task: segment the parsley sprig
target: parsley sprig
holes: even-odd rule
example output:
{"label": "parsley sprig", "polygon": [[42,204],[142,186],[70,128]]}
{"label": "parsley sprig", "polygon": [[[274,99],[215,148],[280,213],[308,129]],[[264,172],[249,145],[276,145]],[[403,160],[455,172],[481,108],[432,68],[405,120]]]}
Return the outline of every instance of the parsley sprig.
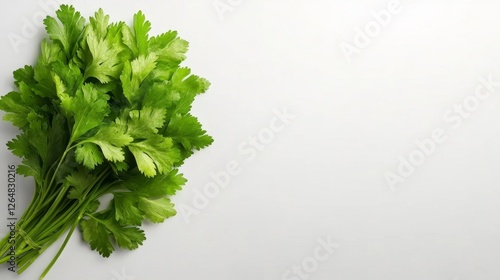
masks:
{"label": "parsley sprig", "polygon": [[[210,145],[213,141],[195,117],[190,114],[191,105],[197,95],[206,91],[209,86],[209,81],[192,74],[189,68],[180,66],[189,45],[173,30],[154,37],[149,36],[151,25],[142,12],[135,14],[132,27],[123,22],[109,23],[109,16],[99,9],[87,22],[72,6],[62,5],[54,17],[48,17],[43,21],[49,38],[42,41],[40,54],[35,66],[26,66],[13,72],[16,89],[0,98],[0,109],[6,112],[3,118],[19,128],[20,134],[6,145],[22,162],[16,172],[34,178],[35,190],[32,201],[17,224],[15,250],[18,273],[22,273],[52,244],[68,231],[63,245],[40,278],[45,276],[57,260],[77,227],[81,229],[84,240],[104,257],[108,257],[117,247],[133,250],[144,243],[146,236],[140,227],[144,220],[159,224],[177,213],[170,199],[187,181],[177,169],[194,152]],[[9,235],[0,240],[0,264],[8,261],[11,247]],[[107,207],[100,207],[100,197],[111,193],[112,199]]]}

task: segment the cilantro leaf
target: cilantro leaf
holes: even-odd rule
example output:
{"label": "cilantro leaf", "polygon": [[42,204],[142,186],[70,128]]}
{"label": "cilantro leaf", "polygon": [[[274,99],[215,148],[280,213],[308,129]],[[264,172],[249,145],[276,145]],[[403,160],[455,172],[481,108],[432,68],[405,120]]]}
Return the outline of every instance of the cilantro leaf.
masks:
{"label": "cilantro leaf", "polygon": [[125,160],[124,153],[122,148],[132,142],[133,138],[129,135],[121,128],[117,125],[108,125],[110,126],[105,126],[99,129],[95,135],[90,137],[82,142],[88,143],[92,143],[100,147],[103,155],[106,159],[113,162]]}
{"label": "cilantro leaf", "polygon": [[41,159],[36,150],[31,143],[30,138],[26,132],[23,132],[13,139],[7,143],[8,149],[12,151],[14,155],[23,158],[21,166],[18,164],[17,173],[26,176],[30,176],[34,177],[37,182],[41,183],[40,179],[40,175],[42,172],[42,164]]}
{"label": "cilantro leaf", "polygon": [[60,45],[65,55],[69,58],[73,52],[75,47],[84,28],[85,20],[72,6],[65,5],[61,5],[60,9],[56,12],[57,18],[61,21],[61,26],[55,18],[48,16],[44,21],[45,27],[49,36],[49,38]]}
{"label": "cilantro leaf", "polygon": [[138,199],[133,193],[127,192],[118,192],[114,193],[113,206],[115,214],[117,221],[122,224],[137,225],[141,225],[143,218],[143,214],[138,207]]}
{"label": "cilantro leaf", "polygon": [[135,38],[135,36],[132,30],[129,26],[125,25],[123,25],[121,29],[122,37],[123,39],[123,43],[128,49],[131,53],[131,56],[136,57],[139,55],[139,51]]}
{"label": "cilantro leaf", "polygon": [[27,65],[22,68],[18,69],[13,73],[14,79],[14,84],[18,87],[19,87],[21,82],[24,82],[26,85],[33,86],[36,82],[34,78],[34,70],[32,66]]}
{"label": "cilantro leaf", "polygon": [[152,137],[142,141],[129,144],[128,148],[135,158],[139,169],[143,174],[149,177],[155,176],[157,174],[165,174],[171,170],[175,162],[180,159],[179,151],[173,147],[172,139],[163,137],[159,135],[155,135]]}
{"label": "cilantro leaf", "polygon": [[6,112],[3,118],[4,120],[12,122],[16,126],[22,129],[28,125],[27,115],[31,112],[31,108],[23,104],[20,93],[18,92],[9,92],[8,94],[3,96],[0,100],[0,109]]}
{"label": "cilantro leaf", "polygon": [[160,223],[176,214],[173,203],[171,203],[170,199],[166,197],[158,198],[150,198],[143,196],[138,196],[138,193],[131,192],[127,193],[114,193],[114,204],[113,204],[117,220],[122,224],[135,225],[141,225],[143,219],[145,218],[154,223]]}
{"label": "cilantro leaf", "polygon": [[177,174],[177,170],[174,170],[168,174],[158,175],[151,178],[144,177],[144,175],[138,173],[124,177],[121,187],[129,191],[122,191],[114,192],[113,204],[115,215],[118,221],[123,224],[140,225],[143,219],[145,218],[155,223],[163,222],[166,219],[176,214],[174,207],[170,200],[167,196],[175,194],[186,181],[181,174]]}
{"label": "cilantro leaf", "polygon": [[180,64],[184,60],[186,59],[186,53],[189,46],[188,42],[177,37],[177,32],[173,31],[170,31],[155,37],[152,37],[149,44],[149,48],[151,52],[155,52],[159,57],[159,61],[163,62],[166,66],[170,67],[174,67]]}
{"label": "cilantro leaf", "polygon": [[63,92],[57,92],[61,101],[61,107],[65,113],[74,118],[74,127],[72,131],[72,135],[71,140],[74,141],[85,133],[101,124],[110,111],[107,101],[110,99],[109,95],[98,90],[91,84],[87,83],[82,86],[76,93],[74,97],[72,97]]}
{"label": "cilantro leaf", "polygon": [[101,39],[106,37],[108,31],[109,21],[109,15],[104,14],[104,10],[100,9],[94,14],[94,17],[90,17],[89,22],[90,20],[90,27],[94,30],[96,38],[101,38]]}
{"label": "cilantro leaf", "polygon": [[89,243],[92,249],[97,251],[104,257],[109,257],[110,255],[115,249],[112,242],[113,239],[119,247],[131,250],[138,248],[139,245],[142,245],[144,240],[146,239],[143,231],[137,227],[125,226],[120,225],[114,218],[106,213],[89,216],[89,219],[85,219],[80,222],[80,226],[82,230],[84,240]]}
{"label": "cilantro leaf", "polygon": [[42,184],[40,176],[54,162],[58,159],[64,151],[64,147],[59,144],[66,140],[68,136],[64,129],[65,123],[61,115],[55,115],[50,126],[45,119],[33,112],[28,114],[27,119],[29,129],[25,129],[25,131],[7,143],[8,148],[17,156],[23,158],[22,164],[18,168],[18,173],[27,176],[33,176],[36,182]]}
{"label": "cilantro leaf", "polygon": [[120,58],[119,60],[119,55],[122,49],[120,48],[112,47],[112,43],[105,39],[99,38],[93,29],[89,29],[86,40],[91,57],[90,61],[88,62],[84,72],[85,79],[92,77],[97,78],[102,84],[111,81],[111,78],[117,79],[120,75],[121,67],[122,69]]}
{"label": "cilantro leaf", "polygon": [[171,108],[174,103],[178,101],[180,97],[179,93],[172,91],[168,91],[168,86],[163,82],[157,82],[152,79],[148,79],[142,83],[139,89],[140,93],[139,94],[142,98],[141,103],[143,107],[164,108]]}
{"label": "cilantro leaf", "polygon": [[88,219],[80,221],[80,225],[83,234],[83,238],[86,242],[90,244],[92,250],[96,250],[104,257],[109,257],[114,250],[113,245],[110,240],[110,231],[106,228],[105,224],[99,223],[99,220],[95,219]]}
{"label": "cilantro leaf", "polygon": [[49,128],[48,120],[37,114],[33,112],[30,112],[27,117],[29,124],[29,131],[27,134],[29,135],[31,144],[33,145],[42,159],[43,161],[47,156],[48,152],[48,145],[47,132]]}
{"label": "cilantro leaf", "polygon": [[126,127],[127,133],[136,139],[143,139],[158,133],[158,128],[162,127],[165,121],[166,114],[166,110],[162,108],[157,108],[145,107],[140,110],[133,110],[129,112],[128,116],[125,116],[116,120],[122,127]]}
{"label": "cilantro leaf", "polygon": [[156,66],[156,55],[152,53],[146,56],[140,56],[135,59],[131,62],[125,62],[124,66],[123,71],[120,77],[123,87],[123,93],[130,103],[131,104],[136,104],[141,98],[138,91],[139,87],[144,80],[151,72]]}
{"label": "cilantro leaf", "polygon": [[89,175],[87,171],[83,169],[79,169],[74,171],[69,175],[65,179],[63,184],[71,188],[67,197],[71,199],[76,199],[83,200],[85,192],[93,186],[97,179],[95,175]]}
{"label": "cilantro leaf", "polygon": [[77,146],[75,151],[76,157],[77,162],[82,164],[86,167],[91,170],[96,169],[94,168],[104,162],[104,157],[103,153],[99,150],[98,146],[92,143],[84,143]]}
{"label": "cilantro leaf", "polygon": [[64,61],[66,60],[66,58],[64,54],[61,50],[61,46],[58,44],[47,41],[49,40],[44,39],[41,44],[41,53],[38,59],[38,63],[42,64],[47,66],[52,64],[52,63]]}
{"label": "cilantro leaf", "polygon": [[134,192],[140,196],[144,196],[152,198],[158,198],[169,195],[174,195],[177,191],[182,189],[182,187],[187,181],[182,174],[178,173],[178,169],[174,169],[167,174],[160,174],[156,176],[152,177],[146,177],[142,174],[138,172],[132,172],[123,176],[120,185],[123,189],[127,189]]}
{"label": "cilantro leaf", "polygon": [[148,45],[148,32],[150,31],[151,27],[151,26],[150,22],[146,20],[144,14],[140,11],[134,15],[134,22],[133,24],[135,36],[136,39],[138,52],[143,55],[147,53]]}
{"label": "cilantro leaf", "polygon": [[180,144],[183,149],[190,151],[194,149],[199,150],[210,145],[213,141],[213,138],[207,135],[206,131],[202,129],[202,125],[196,118],[189,114],[182,116],[178,115],[171,119],[169,125],[166,130],[165,135],[172,138],[175,142]]}
{"label": "cilantro leaf", "polygon": [[143,212],[145,217],[149,220],[154,223],[161,223],[166,219],[175,215],[176,213],[173,202],[171,203],[170,199],[165,197],[157,199],[150,199],[143,197],[139,198],[138,208]]}
{"label": "cilantro leaf", "polygon": [[191,71],[188,67],[184,67],[178,69],[173,75],[169,83],[172,90],[186,94],[190,94],[192,93],[197,94],[205,92],[211,84],[205,79],[199,77],[195,75],[190,75]]}
{"label": "cilantro leaf", "polygon": [[[53,80],[55,79],[54,76],[58,77],[65,88],[67,95],[74,96],[78,90],[84,83],[84,79],[80,69],[75,62],[72,61],[67,64],[62,63],[61,61],[57,61],[51,65],[52,70],[53,74]],[[58,82],[54,81],[56,88],[56,92],[59,85]]]}

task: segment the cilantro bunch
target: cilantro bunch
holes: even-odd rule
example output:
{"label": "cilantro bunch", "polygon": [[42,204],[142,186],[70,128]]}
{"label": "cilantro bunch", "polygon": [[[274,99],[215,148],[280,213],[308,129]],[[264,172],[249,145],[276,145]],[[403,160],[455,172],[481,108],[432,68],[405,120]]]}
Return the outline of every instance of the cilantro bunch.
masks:
{"label": "cilantro bunch", "polygon": [[[31,203],[17,223],[15,245],[7,234],[0,242],[0,264],[9,261],[13,244],[19,273],[25,271],[46,249],[66,232],[67,236],[59,251],[42,275],[41,280],[54,264],[77,227],[81,229],[84,240],[104,257],[108,257],[117,247],[133,250],[144,243],[145,235],[139,226],[146,220],[157,224],[176,214],[170,198],[187,181],[178,171],[178,167],[195,151],[210,145],[213,141],[195,117],[190,114],[191,104],[197,95],[206,91],[209,85],[208,81],[190,73],[190,69],[179,65],[186,57],[188,43],[178,37],[176,32],[170,31],[154,37],[148,36],[151,26],[141,11],[135,14],[132,27],[123,22],[109,23],[109,16],[99,9],[87,22],[72,6],[62,5],[56,13],[57,17],[48,17],[43,21],[49,38],[42,41],[41,52],[35,65],[22,68],[14,72],[14,82],[18,90],[8,93],[0,99],[0,109],[6,112],[3,118],[19,128],[20,134],[7,144],[11,152],[23,159],[16,172],[34,178],[35,192]],[[100,197],[109,194],[113,196],[108,206],[100,206]]]}

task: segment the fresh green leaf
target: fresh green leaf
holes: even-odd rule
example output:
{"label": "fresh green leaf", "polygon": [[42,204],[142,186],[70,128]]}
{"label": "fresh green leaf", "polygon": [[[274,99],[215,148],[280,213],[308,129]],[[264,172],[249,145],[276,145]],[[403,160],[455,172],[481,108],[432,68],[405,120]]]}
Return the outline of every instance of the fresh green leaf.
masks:
{"label": "fresh green leaf", "polygon": [[183,149],[190,151],[194,149],[199,150],[210,145],[213,141],[212,137],[210,137],[202,127],[201,123],[196,118],[189,114],[182,116],[178,115],[171,119],[166,131],[165,134],[167,137],[171,137],[175,142],[180,144]]}
{"label": "fresh green leaf", "polygon": [[84,28],[85,20],[72,6],[65,5],[61,5],[60,9],[56,13],[57,17],[61,23],[60,25],[55,18],[48,16],[44,21],[45,27],[50,39],[59,44],[63,50],[65,55],[69,58],[73,53],[75,47]]}
{"label": "fresh green leaf", "polygon": [[128,147],[135,158],[139,169],[143,174],[149,177],[155,176],[157,174],[163,174],[170,172],[175,162],[180,160],[179,151],[173,147],[172,140],[155,134],[154,136],[144,141],[131,143]]}
{"label": "fresh green leaf", "polygon": [[167,174],[162,174],[152,177],[146,177],[142,174],[138,172],[133,172],[125,176],[120,184],[120,186],[131,191],[132,191],[140,196],[151,198],[158,198],[163,197],[169,195],[174,195],[177,191],[182,189],[182,186],[188,181],[180,174],[176,168]]}
{"label": "fresh green leaf", "polygon": [[114,194],[113,204],[117,221],[122,224],[137,225],[141,225],[143,218],[143,214],[138,207],[138,198],[133,193],[127,192],[119,192]]}
{"label": "fresh green leaf", "polygon": [[91,215],[89,219],[82,220],[80,223],[83,233],[84,240],[90,244],[92,249],[97,251],[104,257],[109,257],[114,250],[114,248],[111,237],[115,240],[118,246],[122,248],[132,250],[138,248],[139,245],[142,245],[145,238],[144,232],[137,227],[125,226],[120,225],[114,218],[107,218],[103,214],[94,216]]}
{"label": "fresh green leaf", "polygon": [[140,110],[133,110],[129,112],[128,116],[125,120],[119,119],[117,120],[121,126],[126,127],[127,133],[136,139],[144,139],[150,136],[158,133],[158,128],[162,127],[165,121],[166,111],[165,109],[146,107]]}
{"label": "fresh green leaf", "polygon": [[72,140],[75,140],[90,130],[101,124],[110,111],[107,101],[110,99],[109,95],[98,90],[91,84],[87,83],[82,86],[82,88],[77,91],[75,97],[71,97],[67,95],[63,95],[59,97],[61,101],[61,106],[64,112],[74,118],[74,127],[72,131]]}
{"label": "fresh green leaf", "polygon": [[76,147],[76,161],[82,164],[89,169],[92,170],[97,166],[103,163],[104,161],[104,157],[103,153],[99,150],[98,146],[92,143],[83,143],[85,144],[81,144]]}
{"label": "fresh green leaf", "polygon": [[20,92],[11,92],[6,95],[2,96],[0,100],[0,109],[6,112],[3,118],[5,120],[13,123],[13,125],[22,129],[28,125],[28,121],[27,118],[28,114],[32,111],[31,108],[25,105],[22,100]]}
{"label": "fresh green leaf", "polygon": [[148,34],[151,28],[151,26],[150,22],[146,20],[144,14],[140,11],[134,15],[134,24],[133,24],[135,36],[137,44],[137,48],[139,52],[139,54],[145,55],[147,53],[148,47]]}
{"label": "fresh green leaf", "polygon": [[123,147],[129,144],[133,141],[133,138],[128,134],[120,127],[116,125],[111,124],[111,125],[100,128],[97,133],[93,136],[85,140],[84,142],[92,143],[97,145],[101,148],[102,153],[107,160],[114,162],[121,161],[125,160],[124,152],[122,148]]}
{"label": "fresh green leaf", "polygon": [[109,21],[109,15],[104,14],[104,10],[100,9],[94,14],[94,17],[90,17],[89,22],[90,20],[90,26],[94,31],[95,36],[100,39],[104,39],[106,36],[108,31]]}
{"label": "fresh green leaf", "polygon": [[129,64],[128,60],[124,65],[123,71],[120,77],[123,87],[123,93],[130,103],[131,104],[135,104],[139,102],[142,96],[137,95],[141,92],[138,91],[139,87],[144,80],[151,72],[155,68],[157,56],[153,53],[146,56],[140,56],[131,62]]}
{"label": "fresh green leaf", "polygon": [[138,205],[139,209],[143,212],[145,217],[149,220],[154,223],[161,223],[166,219],[175,215],[176,213],[174,208],[174,204],[169,199],[165,197],[157,199],[149,199],[144,197],[140,197]]}
{"label": "fresh green leaf", "polygon": [[93,187],[97,180],[96,176],[88,173],[85,169],[79,169],[74,171],[69,175],[65,178],[64,185],[71,188],[68,195],[68,198],[73,199],[78,199],[82,201],[84,199],[86,191]]}
{"label": "fresh green leaf", "polygon": [[120,56],[121,48],[112,47],[111,43],[105,39],[100,39],[93,29],[89,29],[86,40],[91,56],[91,61],[87,65],[84,72],[85,73],[84,77],[86,78],[93,77],[97,79],[102,83],[106,83],[112,81],[110,80],[119,78],[122,67],[121,61],[119,60]]}

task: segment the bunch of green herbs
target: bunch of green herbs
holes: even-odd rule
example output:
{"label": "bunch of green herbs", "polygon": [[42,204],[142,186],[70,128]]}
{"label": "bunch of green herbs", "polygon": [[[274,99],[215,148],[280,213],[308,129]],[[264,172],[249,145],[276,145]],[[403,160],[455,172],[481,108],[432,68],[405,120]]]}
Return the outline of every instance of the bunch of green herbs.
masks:
{"label": "bunch of green herbs", "polygon": [[[145,235],[140,227],[144,220],[159,223],[176,214],[171,198],[187,181],[178,171],[178,167],[195,151],[210,145],[213,141],[195,117],[190,114],[191,105],[197,95],[206,91],[209,85],[209,81],[192,74],[189,68],[180,66],[189,45],[172,30],[152,38],[148,35],[151,25],[142,12],[135,13],[131,27],[123,22],[109,23],[109,16],[99,9],[87,22],[72,6],[62,5],[53,18],[49,16],[43,21],[49,37],[41,42],[41,52],[35,65],[19,69],[14,72],[16,91],[9,92],[0,99],[0,109],[6,112],[3,118],[19,128],[20,134],[7,144],[12,153],[21,158],[23,163],[17,167],[17,174],[33,177],[35,185],[33,199],[16,225],[15,245],[8,234],[0,242],[0,264],[9,261],[13,250],[16,260],[18,273],[22,273],[52,244],[67,232],[66,238],[59,251],[40,278],[44,277],[54,264],[77,227],[81,229],[84,240],[104,257],[108,257],[117,247],[133,250],[144,243]],[[105,195],[113,196],[108,207],[100,207],[100,198]]]}

